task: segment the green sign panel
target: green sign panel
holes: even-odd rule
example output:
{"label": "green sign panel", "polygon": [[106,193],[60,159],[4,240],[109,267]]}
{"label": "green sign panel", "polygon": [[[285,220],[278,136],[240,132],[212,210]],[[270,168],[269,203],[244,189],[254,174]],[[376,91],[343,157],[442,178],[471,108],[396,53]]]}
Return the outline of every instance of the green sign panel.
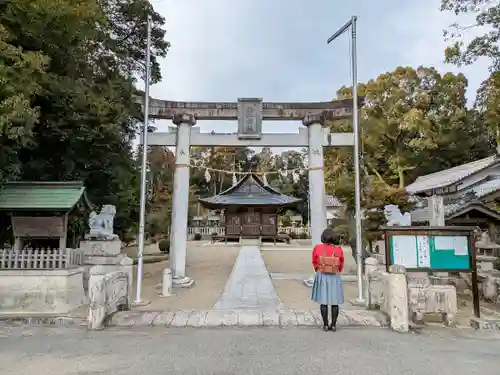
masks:
{"label": "green sign panel", "polygon": [[471,250],[469,244],[469,239],[467,235],[414,235],[394,232],[389,235],[389,247],[391,263],[401,265],[408,269],[424,269],[441,270],[457,270],[470,271],[472,267],[471,262]]}

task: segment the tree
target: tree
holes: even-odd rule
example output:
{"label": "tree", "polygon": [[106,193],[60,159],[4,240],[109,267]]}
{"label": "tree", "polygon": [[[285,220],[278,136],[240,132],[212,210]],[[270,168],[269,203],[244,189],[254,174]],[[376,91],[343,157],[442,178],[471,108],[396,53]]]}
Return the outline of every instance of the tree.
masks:
{"label": "tree", "polygon": [[39,115],[39,109],[32,106],[31,97],[40,92],[41,88],[38,82],[44,73],[48,58],[40,52],[34,52],[26,51],[9,43],[13,37],[4,26],[0,23],[0,145],[0,187],[5,181],[17,178],[20,172],[20,163],[17,156],[19,149],[27,145],[31,139],[33,126],[37,123]]}
{"label": "tree", "polygon": [[[8,45],[18,51],[28,51],[44,58],[44,74],[36,73],[32,83],[36,90],[31,91],[30,108],[37,116],[37,122],[25,122],[26,140],[18,150],[17,154],[19,159],[17,178],[29,180],[83,180],[93,203],[99,205],[109,203],[117,206],[115,225],[118,234],[123,234],[132,229],[138,218],[138,170],[132,149],[141,109],[134,103],[137,92],[134,86],[134,74],[144,70],[145,28],[148,13],[153,19],[153,51],[155,56],[165,56],[169,45],[163,38],[165,31],[160,28],[164,22],[148,2],[142,0],[97,2],[93,0],[84,0],[77,3],[69,0],[49,0],[39,1],[17,0],[3,2],[0,6],[0,23],[9,33]],[[157,64],[153,65],[153,83],[161,78]],[[14,67],[13,62],[6,61],[10,70]],[[3,153],[5,136],[0,147]],[[4,164],[1,172],[6,174]]]}
{"label": "tree", "polygon": [[147,207],[147,232],[149,236],[154,236],[160,234],[167,234],[165,232],[171,223],[173,183],[173,179],[175,168],[175,156],[167,147],[155,146],[149,148],[148,157],[148,167],[149,173],[148,180],[150,184],[148,197],[149,196]]}
{"label": "tree", "polygon": [[[367,240],[373,239],[380,234],[378,228],[385,223],[382,211],[384,204],[397,204],[404,212],[412,208],[403,189],[418,176],[434,172],[470,161],[488,155],[490,147],[484,126],[474,121],[473,112],[467,109],[465,96],[467,81],[463,75],[447,73],[441,76],[434,68],[420,67],[416,69],[399,67],[394,72],[384,73],[377,78],[359,86],[359,91],[366,99],[360,115],[360,125],[362,136],[363,166],[363,204],[366,214],[364,227],[368,229],[365,234]],[[345,148],[326,151],[326,187],[347,204],[348,211],[347,215],[351,221],[354,204],[353,157],[352,149]],[[349,131],[353,128],[349,120],[329,124],[334,131]],[[343,87],[337,95],[341,98],[351,98],[351,89]],[[349,223],[352,237],[353,222]]]}
{"label": "tree", "polygon": [[490,144],[495,140],[496,145],[500,145],[500,72],[493,72],[488,79],[483,82],[478,91],[474,108],[475,108],[476,123],[483,123],[488,129],[491,135]]}
{"label": "tree", "polygon": [[[450,29],[445,31],[445,35],[452,43],[445,51],[446,62],[452,63],[459,66],[473,64],[478,58],[485,57],[491,59],[491,67],[492,71],[500,70],[500,4],[498,1],[486,0],[441,0],[441,10],[455,13],[456,16],[469,15],[474,15],[475,20],[471,24],[463,25],[456,23],[450,26]],[[475,32],[477,35],[468,42],[464,40],[465,34],[471,31]]]}

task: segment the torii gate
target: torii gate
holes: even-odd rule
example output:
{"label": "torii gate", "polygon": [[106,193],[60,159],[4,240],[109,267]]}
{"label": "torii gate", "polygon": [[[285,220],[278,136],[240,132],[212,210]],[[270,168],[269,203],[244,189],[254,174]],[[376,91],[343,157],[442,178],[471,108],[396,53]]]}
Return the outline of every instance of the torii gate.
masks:
{"label": "torii gate", "polygon": [[[175,131],[152,133],[148,135],[148,145],[169,146],[176,146],[172,217],[170,240],[170,263],[173,275],[173,287],[190,287],[194,281],[186,276],[186,263],[190,168],[190,146],[246,147],[308,147],[309,175],[309,189],[311,216],[311,235],[313,243],[320,243],[322,231],[327,227],[326,212],[324,201],[325,192],[323,164],[323,147],[354,146],[354,133],[330,133],[328,129],[322,128],[326,121],[352,117],[352,99],[328,102],[294,103],[265,102],[257,98],[241,98],[236,102],[179,102],[150,99],[150,119],[171,119],[177,127]],[[238,120],[238,132],[230,134],[213,133],[201,133],[199,128],[192,128],[198,120]],[[280,121],[301,120],[305,128],[299,129],[299,133],[262,133],[262,120],[275,120]],[[359,98],[361,105],[364,98]]]}

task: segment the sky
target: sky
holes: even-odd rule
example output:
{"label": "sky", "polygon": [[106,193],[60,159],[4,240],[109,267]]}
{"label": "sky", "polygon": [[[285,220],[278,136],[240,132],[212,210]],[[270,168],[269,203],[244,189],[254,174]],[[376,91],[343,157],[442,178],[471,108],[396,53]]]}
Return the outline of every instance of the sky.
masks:
{"label": "sky", "polygon": [[[320,0],[152,0],[155,9],[166,18],[167,39],[172,45],[166,58],[161,60],[163,81],[150,87],[151,96],[158,99],[188,101],[236,101],[238,97],[261,97],[265,101],[319,101],[332,100],[340,86],[351,84],[349,38],[347,33],[327,46],[326,40],[355,14],[358,18],[358,82],[376,78],[381,73],[394,70],[398,66],[434,66],[441,71],[464,72],[469,80],[469,98],[473,100],[477,87],[487,76],[487,62],[480,62],[470,67],[459,69],[443,63],[446,43],[442,35],[443,30],[456,20],[453,14],[439,12],[440,0],[352,0],[346,1]],[[205,121],[197,123],[203,131],[229,132],[236,131],[236,121],[214,122]],[[301,122],[265,122],[263,128],[265,132],[297,132]],[[156,121],[157,131],[165,131],[172,124],[168,121]]]}

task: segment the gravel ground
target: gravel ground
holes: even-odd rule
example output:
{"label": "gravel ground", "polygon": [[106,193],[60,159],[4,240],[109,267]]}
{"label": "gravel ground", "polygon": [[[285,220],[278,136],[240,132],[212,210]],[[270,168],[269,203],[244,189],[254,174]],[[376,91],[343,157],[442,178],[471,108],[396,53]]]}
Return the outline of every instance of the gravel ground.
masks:
{"label": "gravel ground", "polygon": [[169,266],[168,261],[144,265],[142,298],[152,302],[147,305],[133,309],[145,311],[208,310],[212,308],[216,301],[222,293],[239,251],[239,247],[221,247],[201,246],[203,242],[195,243],[191,242],[188,244],[186,274],[195,280],[193,287],[188,289],[174,288],[172,297],[164,298],[159,296],[160,290],[155,287],[162,282],[163,269]]}
{"label": "gravel ground", "polygon": [[91,375],[102,374],[125,375],[154,375],[159,374],[208,375],[253,374],[266,375],[321,374],[420,375],[438,374],[450,375],[498,374],[498,354],[500,350],[500,335],[456,330],[428,330],[422,334],[397,334],[385,329],[346,329],[331,333],[312,328],[276,329],[265,328],[245,329],[229,328],[221,329],[121,329],[93,332],[63,328],[42,328],[4,327],[0,332],[0,373],[12,375]]}

